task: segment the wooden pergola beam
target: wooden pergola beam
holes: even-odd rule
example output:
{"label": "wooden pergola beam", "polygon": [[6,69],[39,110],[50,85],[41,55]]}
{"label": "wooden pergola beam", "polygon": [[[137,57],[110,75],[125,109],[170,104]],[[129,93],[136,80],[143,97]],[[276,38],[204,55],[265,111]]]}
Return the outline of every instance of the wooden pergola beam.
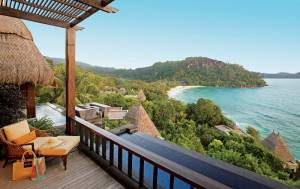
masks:
{"label": "wooden pergola beam", "polygon": [[69,28],[76,25],[99,10],[103,11],[107,13],[116,13],[118,10],[107,5],[113,1],[111,0],[103,0],[105,1],[97,0],[36,0],[32,1],[26,0],[12,0],[8,1],[0,0],[0,15],[4,15],[36,22],[65,28]]}
{"label": "wooden pergola beam", "polygon": [[[102,0],[100,3],[93,0],[77,0],[80,2],[88,5],[103,11],[109,13],[114,13],[118,12],[118,10],[114,8],[106,5],[110,4],[109,3],[104,6],[103,7]],[[109,1],[112,2],[112,0]]]}
{"label": "wooden pergola beam", "polygon": [[46,11],[60,15],[65,16],[71,18],[75,18],[75,19],[78,17],[71,15],[73,14],[66,13],[60,10],[55,9],[55,7],[47,8],[49,7],[41,6],[42,5],[32,3],[28,1],[28,2],[24,0],[14,0],[15,2],[22,3],[26,5],[31,7],[40,9]]}
{"label": "wooden pergola beam", "polygon": [[50,25],[58,26],[59,27],[68,28],[69,26],[66,22],[62,22],[58,20],[49,19],[44,17],[39,17],[34,14],[27,13],[15,10],[16,9],[13,9],[5,7],[1,7],[0,10],[0,15],[4,15],[13,17],[23,19],[30,20],[36,22],[45,24]]}
{"label": "wooden pergola beam", "polygon": [[105,7],[109,4],[113,2],[115,0],[102,0],[101,3],[102,6]]}
{"label": "wooden pergola beam", "polygon": [[66,29],[66,133],[71,135],[72,131],[72,122],[70,118],[74,118],[75,116],[75,47],[76,33],[76,29],[74,28],[68,28],[70,29]]}

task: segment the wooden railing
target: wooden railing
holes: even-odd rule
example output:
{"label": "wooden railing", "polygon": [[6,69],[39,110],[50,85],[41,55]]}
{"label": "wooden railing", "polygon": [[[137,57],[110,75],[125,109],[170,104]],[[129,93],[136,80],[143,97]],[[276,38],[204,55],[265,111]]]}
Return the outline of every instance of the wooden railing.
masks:
{"label": "wooden railing", "polygon": [[[157,172],[163,171],[169,175],[168,179],[168,188],[173,189],[175,186],[175,180],[185,184],[191,188],[228,188],[228,187],[218,182],[196,172],[171,161],[167,159],[142,148],[122,138],[96,126],[80,118],[77,117],[73,119],[71,117],[72,123],[72,134],[80,136],[80,144],[81,150],[85,152],[102,166],[113,176],[123,184],[131,188],[160,188],[162,187],[158,181],[160,179]],[[144,177],[146,172],[145,167],[146,163],[151,165],[152,169],[150,179],[148,170],[147,178]],[[139,166],[137,171],[132,169],[134,164]],[[135,162],[133,159],[135,156]]]}

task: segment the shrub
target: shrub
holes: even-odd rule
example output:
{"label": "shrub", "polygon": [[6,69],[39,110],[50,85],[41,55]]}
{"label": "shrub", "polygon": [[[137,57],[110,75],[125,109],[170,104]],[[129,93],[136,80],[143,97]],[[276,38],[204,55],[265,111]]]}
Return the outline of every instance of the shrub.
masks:
{"label": "shrub", "polygon": [[223,142],[219,140],[215,139],[208,145],[208,149],[214,151],[218,151],[222,149],[223,147]]}
{"label": "shrub", "polygon": [[44,117],[40,119],[35,118],[31,119],[28,120],[28,123],[33,127],[37,129],[46,131],[49,135],[54,136],[62,135],[63,134],[60,130],[56,129],[53,125],[53,122],[51,120]]}
{"label": "shrub", "polygon": [[25,106],[25,99],[22,94],[22,92],[19,86],[11,85],[0,85],[0,127],[2,127],[16,122],[20,119],[25,117],[25,116],[22,112],[22,108],[26,107]]}
{"label": "shrub", "polygon": [[246,128],[246,130],[247,134],[251,135],[255,140],[260,141],[261,140],[260,137],[261,139],[259,132],[254,128],[249,126],[249,127]]}
{"label": "shrub", "polygon": [[103,118],[103,123],[104,127],[110,130],[111,129],[117,128],[119,127],[127,124],[127,121],[125,119],[119,120],[108,120],[107,118]]}

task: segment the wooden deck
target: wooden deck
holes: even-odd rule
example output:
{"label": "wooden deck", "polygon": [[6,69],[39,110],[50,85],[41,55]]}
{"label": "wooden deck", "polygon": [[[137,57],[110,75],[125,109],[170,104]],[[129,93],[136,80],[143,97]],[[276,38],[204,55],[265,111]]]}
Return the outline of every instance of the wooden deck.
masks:
{"label": "wooden deck", "polygon": [[87,189],[91,188],[96,189],[120,189],[124,187],[115,180],[100,167],[96,164],[88,157],[84,154],[77,151],[70,154],[68,161],[67,171],[64,171],[61,159],[55,159],[46,162],[47,168],[45,178],[42,180],[33,182],[29,180],[15,181],[11,181],[12,169],[12,164],[7,165],[6,168],[2,168],[3,162],[0,162],[0,189],[40,189],[44,188],[51,189],[78,189],[82,188]]}

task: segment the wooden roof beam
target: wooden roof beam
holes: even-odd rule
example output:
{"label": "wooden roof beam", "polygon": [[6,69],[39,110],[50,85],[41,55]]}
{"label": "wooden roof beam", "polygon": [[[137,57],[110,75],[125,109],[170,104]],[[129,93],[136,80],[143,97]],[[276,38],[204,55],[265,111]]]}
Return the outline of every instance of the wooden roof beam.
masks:
{"label": "wooden roof beam", "polygon": [[73,27],[80,23],[81,21],[85,20],[85,19],[93,14],[99,10],[95,8],[92,8],[92,9],[86,12],[82,15],[76,19],[76,20],[71,23],[70,22],[70,27]]}
{"label": "wooden roof beam", "polygon": [[[110,13],[114,13],[118,12],[118,9],[112,8],[114,7],[107,6],[103,6],[101,2],[103,1],[99,2],[101,3],[94,1],[96,0],[77,0],[80,2],[96,8],[105,12]],[[111,4],[112,0],[107,0],[106,0],[107,2],[110,1]]]}
{"label": "wooden roof beam", "polygon": [[[74,19],[78,18],[70,14],[67,14],[61,11],[58,11],[53,8],[49,8],[45,6],[40,6],[42,5],[32,3],[28,1],[28,2],[24,0],[13,0],[16,2],[24,4],[31,7],[37,8],[42,10],[51,12],[56,14],[65,16],[71,18],[76,18]],[[27,12],[30,13],[32,12]]]}
{"label": "wooden roof beam", "polygon": [[69,28],[70,26],[68,23],[60,21],[47,18],[36,15],[35,14],[27,13],[10,8],[2,6],[0,9],[0,15],[4,15],[13,17],[23,19],[30,20],[36,22],[45,24],[50,25],[52,25],[65,28]]}
{"label": "wooden roof beam", "polygon": [[115,0],[101,0],[101,4],[104,8],[105,7],[114,1]]}
{"label": "wooden roof beam", "polygon": [[101,10],[108,13],[117,13],[119,10],[113,7],[109,6],[106,6],[101,9]]}

